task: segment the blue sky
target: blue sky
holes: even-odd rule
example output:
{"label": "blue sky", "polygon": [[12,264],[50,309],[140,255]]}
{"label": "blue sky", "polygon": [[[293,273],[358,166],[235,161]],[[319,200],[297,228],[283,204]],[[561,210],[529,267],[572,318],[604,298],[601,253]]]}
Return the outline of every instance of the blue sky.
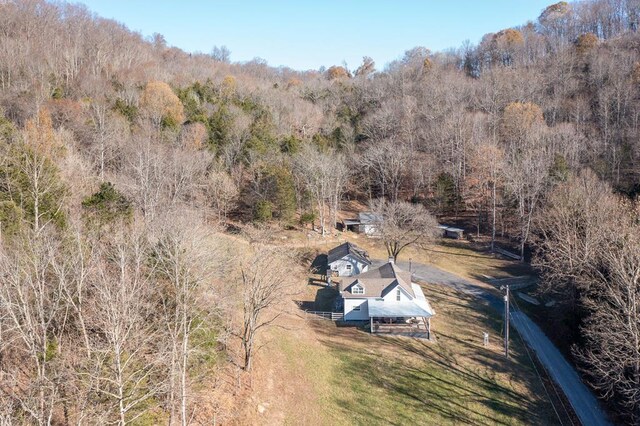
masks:
{"label": "blue sky", "polygon": [[434,51],[460,46],[466,39],[476,44],[484,34],[535,20],[543,9],[556,0],[311,0],[181,0],[83,0],[89,9],[104,17],[114,19],[147,36],[156,33],[163,34],[168,44],[190,52],[196,51],[209,53],[214,45],[225,45],[231,50],[231,61],[246,61],[256,57],[264,58],[272,66],[283,65],[302,70],[347,63],[349,69],[355,69],[365,55],[372,57],[379,68],[402,55],[404,51],[416,46],[424,46]]}

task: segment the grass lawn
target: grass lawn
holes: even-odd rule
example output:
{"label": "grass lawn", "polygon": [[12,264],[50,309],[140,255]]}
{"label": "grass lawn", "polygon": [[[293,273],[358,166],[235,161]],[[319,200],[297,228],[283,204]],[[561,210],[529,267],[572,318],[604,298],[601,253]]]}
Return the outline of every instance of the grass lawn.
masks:
{"label": "grass lawn", "polygon": [[[423,284],[424,292],[438,314],[431,320],[436,342],[402,337],[376,336],[354,327],[338,327],[330,321],[306,320],[297,307],[288,314],[279,327],[268,329],[263,340],[268,343],[258,357],[255,371],[262,371],[253,380],[253,394],[241,423],[262,424],[330,424],[334,425],[351,424],[385,425],[424,424],[430,425],[453,424],[558,424],[558,420],[520,340],[514,332],[511,342],[511,359],[505,359],[502,352],[502,317],[481,302],[447,287]],[[432,264],[495,290],[486,277],[502,278],[531,274],[530,270],[519,263],[496,258],[487,253],[479,252],[468,242],[440,240],[426,249],[410,248],[401,254],[400,259]],[[347,239],[369,251],[371,258],[386,259],[386,251],[380,241],[347,232],[336,238],[299,242],[287,237],[287,243],[306,251],[322,253]],[[335,292],[300,276],[301,292],[294,297],[297,302],[317,310],[330,310]],[[490,334],[490,346],[482,346],[484,330]]]}
{"label": "grass lawn", "polygon": [[[279,419],[282,424],[498,424],[556,424],[557,420],[528,358],[514,337],[512,344],[512,359],[506,360],[502,354],[500,332],[502,324],[500,317],[478,302],[447,288],[425,285],[424,290],[438,314],[431,320],[437,340],[433,342],[402,337],[374,336],[355,327],[338,327],[330,321],[305,321],[305,329],[295,331],[280,329],[272,331],[273,346],[269,352],[279,359],[279,380],[296,380],[295,388],[304,389],[304,398],[293,396],[290,401],[281,395],[277,409],[281,410]],[[482,331],[490,332],[490,346],[485,348],[482,344]],[[264,418],[264,425],[274,420]]]}
{"label": "grass lawn", "polygon": [[[529,275],[533,273],[529,265],[515,261],[503,259],[495,256],[487,251],[480,251],[477,244],[462,240],[439,238],[426,247],[409,246],[399,254],[399,261],[407,261],[411,259],[415,262],[433,265],[445,270],[477,282],[485,282],[489,279],[514,277],[518,276]],[[347,232],[341,234],[336,238],[329,238],[317,241],[310,246],[325,252],[347,240],[365,249],[373,259],[387,259],[388,255],[383,243],[380,239],[366,237],[361,234]]]}

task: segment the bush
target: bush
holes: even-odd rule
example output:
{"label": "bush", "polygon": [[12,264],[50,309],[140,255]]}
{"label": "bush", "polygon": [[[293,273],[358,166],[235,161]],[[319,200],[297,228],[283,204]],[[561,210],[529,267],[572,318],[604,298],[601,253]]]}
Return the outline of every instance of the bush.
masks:
{"label": "bush", "polygon": [[8,200],[6,201],[0,201],[0,232],[2,237],[13,236],[19,232],[22,219],[22,210],[12,201]]}
{"label": "bush", "polygon": [[129,222],[133,215],[133,209],[129,200],[121,193],[109,182],[103,182],[98,191],[89,197],[85,198],[82,203],[83,207],[88,214],[90,220],[98,222],[99,225],[104,225],[115,221],[119,219]]}
{"label": "bush", "polygon": [[317,217],[316,213],[314,212],[305,212],[301,214],[300,219],[300,224],[304,226],[306,224],[312,224],[316,221]]}
{"label": "bush", "polygon": [[293,155],[299,152],[303,141],[299,139],[294,136],[288,136],[283,139],[280,144],[280,149],[282,153],[286,153],[292,155]]}
{"label": "bush", "polygon": [[254,207],[254,220],[260,222],[266,222],[272,220],[273,216],[273,204],[266,200],[261,200],[256,203]]}
{"label": "bush", "polygon": [[130,123],[134,122],[138,115],[138,109],[136,106],[127,104],[123,99],[117,99],[113,108],[113,110],[118,112],[122,115],[127,118]]}

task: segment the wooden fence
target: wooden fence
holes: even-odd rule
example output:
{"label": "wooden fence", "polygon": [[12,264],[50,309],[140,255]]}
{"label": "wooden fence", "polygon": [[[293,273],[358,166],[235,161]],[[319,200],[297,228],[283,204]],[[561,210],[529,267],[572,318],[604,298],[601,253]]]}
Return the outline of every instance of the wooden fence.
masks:
{"label": "wooden fence", "polygon": [[339,321],[343,321],[343,313],[330,312],[320,311],[305,311],[305,319],[314,320],[322,320]]}

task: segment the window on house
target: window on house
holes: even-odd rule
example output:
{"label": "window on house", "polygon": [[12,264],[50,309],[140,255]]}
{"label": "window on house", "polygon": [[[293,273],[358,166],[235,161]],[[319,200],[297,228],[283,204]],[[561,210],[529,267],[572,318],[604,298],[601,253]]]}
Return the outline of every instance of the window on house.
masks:
{"label": "window on house", "polygon": [[352,265],[351,264],[347,264],[346,267],[347,270],[351,270],[352,269]]}
{"label": "window on house", "polygon": [[358,284],[357,284],[353,286],[351,291],[353,295],[354,294],[364,294],[364,287]]}
{"label": "window on house", "polygon": [[361,306],[359,305],[355,306],[351,309],[354,311],[359,311],[361,310]]}
{"label": "window on house", "polygon": [[398,287],[396,294],[396,299],[397,301],[401,301],[401,291]]}

